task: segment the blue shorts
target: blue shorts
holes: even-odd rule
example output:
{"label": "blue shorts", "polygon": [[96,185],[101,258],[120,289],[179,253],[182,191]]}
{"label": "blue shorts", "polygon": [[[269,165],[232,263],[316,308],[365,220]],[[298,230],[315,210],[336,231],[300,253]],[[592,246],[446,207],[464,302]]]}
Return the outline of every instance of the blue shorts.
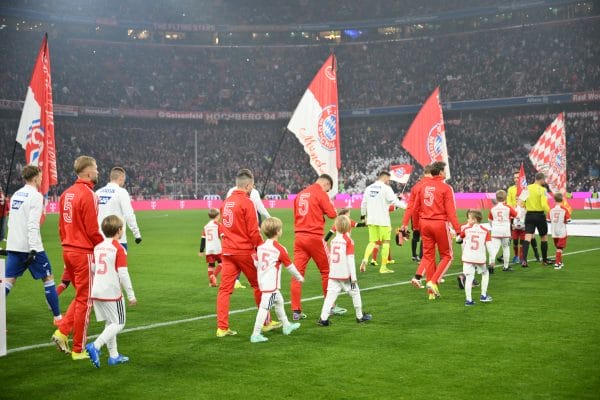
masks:
{"label": "blue shorts", "polygon": [[34,279],[42,279],[51,275],[52,272],[50,263],[45,251],[39,252],[37,253],[34,261],[29,266],[25,266],[25,262],[29,254],[29,253],[9,251],[6,261],[6,272],[5,274],[7,278],[16,278],[22,276],[25,270],[28,268]]}

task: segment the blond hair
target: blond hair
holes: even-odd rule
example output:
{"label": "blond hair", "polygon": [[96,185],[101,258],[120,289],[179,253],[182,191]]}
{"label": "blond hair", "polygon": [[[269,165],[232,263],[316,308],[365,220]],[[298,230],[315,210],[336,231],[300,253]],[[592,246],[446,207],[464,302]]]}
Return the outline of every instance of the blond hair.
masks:
{"label": "blond hair", "polygon": [[282,230],[282,222],[279,218],[275,217],[269,217],[264,220],[261,225],[261,231],[266,237],[270,239],[276,236],[278,232]]}
{"label": "blond hair", "polygon": [[93,157],[87,156],[80,156],[75,159],[74,164],[74,170],[77,175],[79,175],[82,171],[91,166],[92,166],[96,165],[96,161]]}
{"label": "blond hair", "polygon": [[469,218],[469,216],[473,217],[479,224],[482,220],[483,216],[482,217],[482,212],[479,210],[478,210],[471,209],[467,211],[467,218]]}
{"label": "blond hair", "polygon": [[344,215],[339,215],[335,220],[334,225],[336,229],[336,231],[343,234],[349,232],[351,228],[351,224],[350,219],[348,216]]}
{"label": "blond hair", "polygon": [[498,202],[502,202],[505,201],[507,193],[503,190],[498,190],[496,193],[496,199]]}
{"label": "blond hair", "polygon": [[220,210],[215,208],[210,208],[208,212],[208,215],[210,219],[214,219],[219,216],[220,212]]}
{"label": "blond hair", "polygon": [[110,180],[113,181],[118,179],[122,176],[125,176],[126,174],[124,168],[117,166],[115,167],[113,167],[110,172]]}
{"label": "blond hair", "polygon": [[109,215],[102,220],[101,227],[102,231],[105,237],[109,238],[113,238],[118,234],[119,230],[123,228],[123,222],[121,218],[115,215]]}

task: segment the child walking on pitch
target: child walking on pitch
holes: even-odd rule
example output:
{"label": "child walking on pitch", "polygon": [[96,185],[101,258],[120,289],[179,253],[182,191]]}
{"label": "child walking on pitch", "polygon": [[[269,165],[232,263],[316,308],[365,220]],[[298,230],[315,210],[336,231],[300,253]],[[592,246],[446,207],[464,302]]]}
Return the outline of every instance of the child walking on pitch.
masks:
{"label": "child walking on pitch", "polygon": [[557,270],[562,269],[564,265],[562,262],[562,254],[567,242],[567,233],[566,224],[571,222],[571,216],[569,210],[562,205],[563,199],[563,195],[560,193],[554,193],[554,199],[556,204],[550,211],[548,217],[551,226],[553,241],[556,248],[556,255],[554,269]]}
{"label": "child walking on pitch", "polygon": [[274,307],[277,315],[283,325],[283,334],[288,335],[292,332],[300,327],[300,323],[290,323],[284,309],[284,300],[280,291],[281,281],[281,266],[284,265],[287,270],[300,282],[304,282],[304,279],[290,259],[287,250],[278,241],[282,234],[282,222],[279,218],[273,217],[269,217],[264,220],[261,227],[261,231],[268,238],[265,242],[257,247],[257,251],[255,263],[257,270],[257,277],[259,288],[261,292],[261,298],[252,335],[249,340],[253,343],[265,342],[269,339],[261,334],[261,330],[271,308]]}
{"label": "child walking on pitch", "polygon": [[221,269],[221,257],[222,249],[220,237],[219,221],[220,219],[220,211],[215,208],[210,208],[208,214],[210,220],[204,227],[202,233],[200,247],[198,255],[201,257],[206,255],[206,260],[208,267],[208,271],[209,287],[217,287],[217,277]]}
{"label": "child walking on pitch", "polygon": [[492,302],[492,297],[487,294],[487,290],[489,282],[489,272],[486,263],[486,246],[489,250],[491,239],[490,231],[481,225],[482,215],[481,211],[477,210],[469,210],[467,213],[467,224],[462,226],[460,234],[457,238],[457,243],[462,243],[462,252],[463,272],[465,276],[465,283],[464,283],[466,299],[465,306],[472,306],[476,303],[472,300],[472,289],[474,277],[476,272],[482,274],[480,302]]}
{"label": "child walking on pitch", "polygon": [[488,217],[491,227],[491,234],[492,242],[489,256],[490,272],[493,272],[494,260],[499,248],[502,248],[503,271],[509,271],[512,269],[509,265],[510,260],[511,220],[517,216],[517,212],[510,206],[505,203],[507,193],[503,190],[498,190],[496,193],[497,204],[490,209]]}
{"label": "child walking on pitch", "polygon": [[93,281],[91,292],[91,296],[97,320],[105,322],[105,328],[95,341],[86,345],[85,347],[92,363],[96,368],[100,368],[100,349],[106,344],[109,354],[108,365],[116,365],[127,362],[129,358],[118,353],[116,336],[124,328],[126,319],[125,306],[121,286],[125,289],[130,306],[135,306],[137,302],[127,268],[127,253],[118,241],[124,232],[123,221],[117,215],[109,215],[102,221],[101,229],[106,239],[94,248]]}
{"label": "child walking on pitch", "polygon": [[357,281],[354,251],[354,243],[349,234],[351,227],[350,219],[345,215],[339,215],[335,221],[336,235],[332,240],[330,246],[329,262],[330,266],[327,293],[322,309],[320,318],[316,323],[322,326],[330,326],[329,316],[331,309],[340,293],[343,291],[349,293],[352,299],[355,310],[357,323],[367,322],[372,319],[371,314],[363,313],[360,292]]}

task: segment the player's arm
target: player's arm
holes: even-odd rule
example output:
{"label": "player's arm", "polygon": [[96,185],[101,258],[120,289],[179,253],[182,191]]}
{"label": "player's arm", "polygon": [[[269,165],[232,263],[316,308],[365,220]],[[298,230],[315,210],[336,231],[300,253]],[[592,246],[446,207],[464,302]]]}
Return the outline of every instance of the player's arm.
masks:
{"label": "player's arm", "polygon": [[[396,209],[401,208],[405,208],[405,205],[401,202],[400,201],[393,191],[392,187],[386,186],[385,187],[385,193],[386,202],[391,205],[393,205]],[[394,211],[392,210],[390,209],[390,211]]]}
{"label": "player's arm", "polygon": [[304,278],[297,269],[295,265],[292,263],[291,263],[288,265],[287,266],[284,262],[285,267],[292,275],[296,280],[302,283],[303,281],[304,283]]}
{"label": "player's arm", "polygon": [[258,190],[254,189],[253,191],[252,189],[250,196],[256,208],[258,213],[264,218],[269,218],[270,216],[269,212],[268,212],[263,203],[259,193]]}
{"label": "player's arm", "polygon": [[97,219],[98,217],[94,199],[95,194],[87,196],[82,199],[82,211],[83,213],[82,217],[86,234],[94,246],[95,246],[103,241],[102,235],[100,234],[100,230]]}
{"label": "player's arm", "polygon": [[329,219],[333,219],[337,217],[337,212],[335,208],[332,200],[328,197],[326,192],[323,191],[321,196],[320,197],[321,209],[322,207],[323,212]]}
{"label": "player's arm", "polygon": [[127,297],[129,301],[129,305],[136,305],[137,302],[130,277],[128,272],[127,263],[127,255],[122,247],[118,247],[115,262],[119,279],[119,283],[126,293]]}
{"label": "player's arm", "polygon": [[250,201],[248,206],[243,209],[243,216],[248,236],[250,240],[254,247],[258,247],[259,245],[263,243],[258,224],[258,221],[256,209],[253,203]]}
{"label": "player's arm", "polygon": [[548,201],[546,194],[546,190],[544,187],[542,190],[541,202],[542,208],[546,214],[547,213],[551,210],[550,209]]}
{"label": "player's arm", "polygon": [[41,251],[43,247],[40,241],[40,222],[42,217],[43,211],[43,199],[42,194],[36,193],[30,204],[27,226],[28,237],[29,251]]}
{"label": "player's arm", "polygon": [[139,228],[137,222],[131,202],[130,194],[124,189],[120,190],[118,200],[119,198],[120,207],[127,225],[132,232],[138,244],[141,240],[141,233]]}
{"label": "player's arm", "polygon": [[360,218],[362,223],[364,221],[367,213],[367,194],[366,189],[363,195],[361,203],[361,208],[360,206],[361,211],[360,212],[361,216]]}
{"label": "player's arm", "polygon": [[448,185],[447,189],[444,193],[444,200],[447,220],[449,221],[456,232],[460,232],[460,225],[457,218],[455,204],[454,193],[452,187]]}
{"label": "player's arm", "polygon": [[206,245],[206,237],[205,230],[203,230],[203,235],[202,233],[201,239],[199,251],[199,255],[201,258],[204,254],[205,249]]}

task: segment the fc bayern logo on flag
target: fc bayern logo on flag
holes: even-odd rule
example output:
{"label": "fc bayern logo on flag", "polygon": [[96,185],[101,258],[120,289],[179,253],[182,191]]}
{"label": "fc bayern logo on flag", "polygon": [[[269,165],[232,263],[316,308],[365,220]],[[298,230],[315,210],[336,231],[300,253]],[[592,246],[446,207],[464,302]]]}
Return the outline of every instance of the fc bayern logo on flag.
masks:
{"label": "fc bayern logo on flag", "polygon": [[26,153],[26,159],[28,164],[38,165],[40,156],[42,149],[44,137],[44,131],[40,123],[40,119],[33,120],[29,127],[29,131],[26,138],[26,145],[25,149]]}
{"label": "fc bayern logo on flag", "polygon": [[442,156],[443,144],[443,139],[442,134],[443,132],[441,123],[436,123],[431,129],[428,134],[427,139],[427,150],[429,155],[432,160],[441,160]]}
{"label": "fc bayern logo on flag", "polygon": [[402,178],[406,173],[404,166],[399,168],[392,171],[394,175],[398,178]]}
{"label": "fc bayern logo on flag", "polygon": [[336,149],[337,106],[333,104],[324,107],[319,117],[317,130],[320,143],[326,150],[332,151]]}

